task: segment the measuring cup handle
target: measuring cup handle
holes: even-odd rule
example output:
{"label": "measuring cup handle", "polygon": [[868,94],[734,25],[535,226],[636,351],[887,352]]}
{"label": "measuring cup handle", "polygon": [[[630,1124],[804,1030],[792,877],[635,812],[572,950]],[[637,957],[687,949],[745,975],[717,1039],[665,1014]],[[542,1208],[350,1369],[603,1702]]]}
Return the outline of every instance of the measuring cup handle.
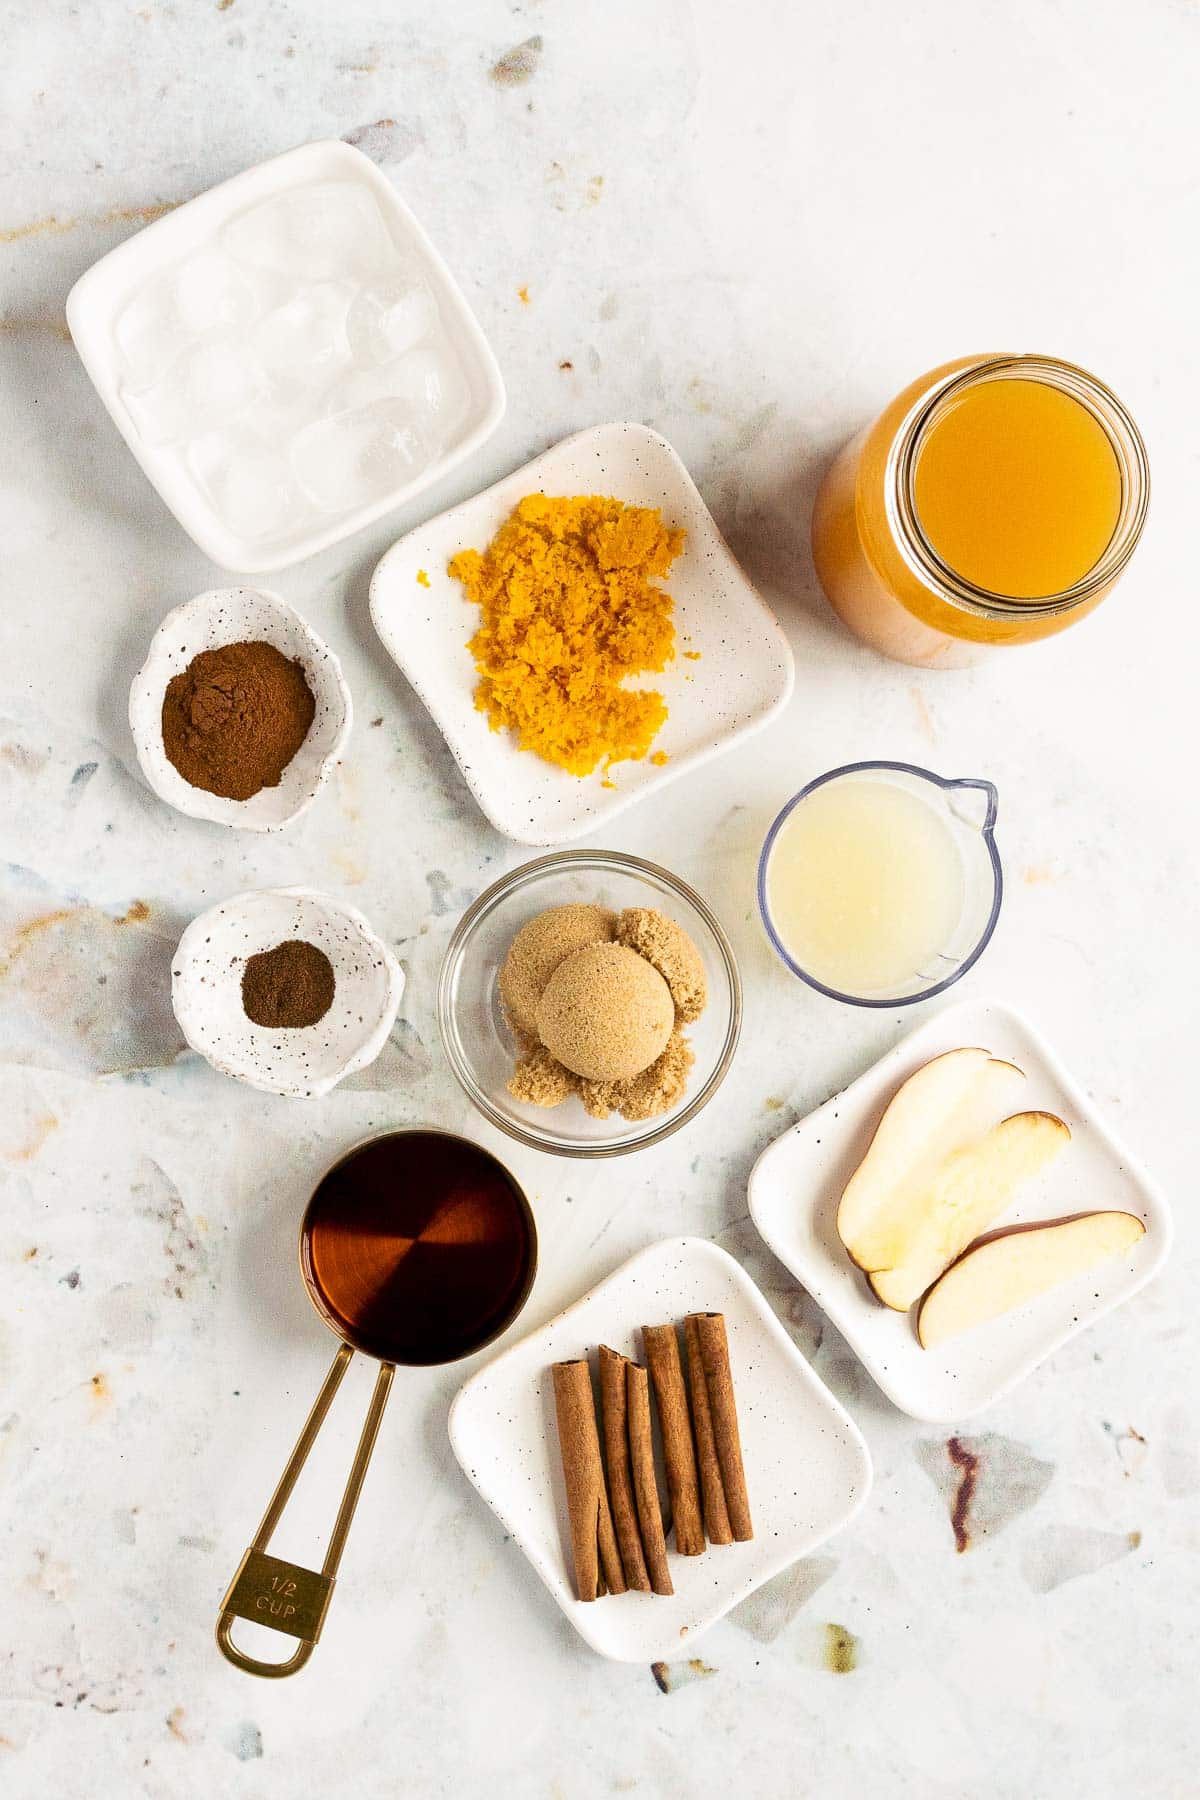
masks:
{"label": "measuring cup handle", "polygon": [[277,1662],[269,1662],[250,1656],[233,1643],[231,1634],[234,1621],[239,1614],[224,1609],[219,1616],[216,1632],[216,1641],[223,1655],[236,1667],[248,1673],[269,1678],[287,1676],[297,1671],[307,1662],[315,1647],[315,1642],[301,1640],[290,1658]]}
{"label": "measuring cup handle", "polygon": [[[223,1601],[216,1628],[216,1640],[222,1655],[243,1671],[272,1679],[290,1675],[306,1664],[318,1640],[332,1594],[341,1557],[391,1387],[395,1364],[382,1362],[321,1571],[314,1571],[268,1554],[268,1546],[296,1482],[319,1433],[354,1351],[344,1343],[338,1350],[266,1512]],[[233,1621],[245,1618],[299,1640],[296,1650],[285,1660],[270,1663],[250,1656],[232,1642]]]}

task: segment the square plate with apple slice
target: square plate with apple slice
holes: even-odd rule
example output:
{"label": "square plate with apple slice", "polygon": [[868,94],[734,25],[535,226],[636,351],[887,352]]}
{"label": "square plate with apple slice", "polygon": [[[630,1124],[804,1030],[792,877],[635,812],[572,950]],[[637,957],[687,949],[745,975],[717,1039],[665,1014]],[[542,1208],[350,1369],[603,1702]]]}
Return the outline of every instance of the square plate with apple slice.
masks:
{"label": "square plate with apple slice", "polygon": [[[383,644],[434,718],[480,807],[497,829],[516,842],[542,847],[563,845],[606,823],[642,797],[661,794],[670,781],[738,744],[770,722],[790,699],[794,676],[792,651],[775,618],[737,563],[682,461],[666,439],[639,422],[601,424],[566,438],[518,471],[404,536],[381,559],[370,582],[370,614]],[[479,678],[468,645],[481,615],[446,568],[453,555],[469,547],[483,551],[521,498],[536,492],[559,496],[603,493],[635,506],[659,508],[666,524],[686,529],[686,545],[662,584],[673,597],[677,655],[660,674],[640,677],[634,685],[660,690],[670,713],[652,745],[670,759],[660,766],[647,755],[580,778],[518,747],[511,733],[493,731],[474,699]]]}
{"label": "square plate with apple slice", "polygon": [[[858,1429],[802,1356],[753,1282],[728,1254],[707,1240],[684,1237],[661,1241],[642,1250],[573,1305],[467,1380],[450,1410],[449,1433],[458,1461],[530,1561],[571,1623],[595,1650],[616,1660],[650,1662],[685,1654],[701,1633],[754,1590],[844,1527],[865,1501],[872,1481],[870,1455]],[[710,1547],[701,1555],[679,1556],[668,1539],[672,1597],[633,1592],[584,1603],[575,1596],[566,1501],[556,1428],[551,1364],[594,1353],[601,1343],[640,1359],[640,1326],[683,1321],[689,1312],[720,1311],[725,1317],[754,1537],[747,1542]]]}
{"label": "square plate with apple slice", "polygon": [[[854,1082],[780,1137],[760,1156],[749,1182],[749,1209],[760,1234],[849,1342],[885,1394],[903,1411],[923,1421],[951,1424],[994,1404],[1069,1338],[1135,1293],[1159,1270],[1169,1251],[1173,1228],[1169,1208],[1157,1186],[1107,1128],[1034,1028],[1019,1013],[996,1001],[966,1000],[925,1022]],[[1049,1223],[1099,1211],[1133,1215],[1146,1229],[1131,1246],[1088,1267],[1085,1252],[1078,1272],[1033,1298],[925,1349],[916,1335],[917,1308],[902,1312],[882,1303],[838,1236],[837,1219],[841,1195],[868,1151],[884,1110],[905,1081],[934,1059],[967,1047],[978,1047],[1024,1073],[995,1116],[1028,1108],[1055,1115],[1070,1129],[1070,1143],[1018,1187],[1008,1208],[988,1229]],[[974,1303],[988,1310],[987,1282],[1005,1278],[994,1268],[980,1274]],[[1069,1267],[1060,1235],[1047,1254]],[[1040,1247],[1030,1231],[1017,1254]]]}

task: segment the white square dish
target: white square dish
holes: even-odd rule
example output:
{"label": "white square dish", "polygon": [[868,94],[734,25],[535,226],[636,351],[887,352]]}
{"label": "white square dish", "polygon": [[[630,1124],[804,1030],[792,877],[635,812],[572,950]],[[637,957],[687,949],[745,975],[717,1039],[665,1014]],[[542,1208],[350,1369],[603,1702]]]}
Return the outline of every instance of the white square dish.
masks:
{"label": "white square dish", "polygon": [[[737,1602],[847,1524],[866,1499],[871,1483],[871,1459],[857,1427],[807,1364],[754,1284],[734,1260],[706,1239],[672,1238],[647,1247],[544,1327],[506,1351],[465,1383],[450,1410],[450,1440],[461,1466],[525,1554],[566,1615],[593,1649],[618,1661],[652,1662],[679,1655]],[[602,1342],[641,1359],[640,1325],[681,1321],[696,1309],[724,1312],[755,1537],[747,1543],[708,1548],[701,1556],[680,1557],[667,1541],[674,1596],[663,1597],[634,1592],[585,1604],[575,1598],[569,1531],[556,1428],[551,1364],[593,1352]]]}
{"label": "white square dish", "polygon": [[[496,360],[448,267],[382,172],[363,153],[335,139],[300,146],[221,183],[147,226],[88,269],[72,288],[65,307],[71,334],[88,374],[135,458],[185,531],[219,566],[258,574],[286,567],[358,531],[458,466],[487,440],[504,415],[505,392]],[[265,318],[282,320],[301,342],[309,326],[293,310],[301,282],[322,283],[329,294],[341,285],[334,241],[326,245],[325,260],[306,229],[305,192],[341,196],[360,207],[362,228],[379,236],[379,278],[410,270],[432,297],[439,333],[464,383],[457,422],[440,451],[415,474],[364,500],[308,505],[309,514],[262,536],[234,527],[202,484],[202,430],[186,440],[155,442],[142,433],[130,398],[130,376],[118,333],[131,305],[175,278],[187,258],[205,265],[195,281],[211,283],[214,311],[229,297],[229,258],[217,243],[228,224],[260,203],[297,196],[293,273],[238,264],[237,289],[248,318],[233,306],[227,329],[214,335],[237,351],[242,337]],[[309,427],[365,401],[352,390],[370,373],[349,365],[334,377],[316,412],[304,411],[304,400],[248,401],[243,416],[267,435],[252,450],[244,473],[272,493],[263,464]],[[194,319],[207,317],[200,288],[188,299],[179,344],[184,351],[212,342],[213,335]],[[182,322],[185,310],[181,300],[174,309]]]}
{"label": "white square dish", "polygon": [[[755,1226],[773,1251],[828,1315],[886,1395],[904,1412],[926,1422],[952,1424],[993,1405],[1069,1339],[1139,1290],[1161,1268],[1172,1242],[1171,1214],[1162,1193],[1108,1129],[1035,1029],[1019,1013],[996,1001],[969,999],[926,1021],[848,1087],[768,1146],[750,1174],[749,1207]],[[922,1065],[946,1051],[975,1045],[1019,1066],[1027,1077],[1026,1107],[1054,1112],[1070,1126],[1071,1142],[1041,1174],[1020,1189],[1015,1203],[998,1223],[1010,1225],[1053,1220],[1089,1210],[1124,1210],[1142,1219],[1146,1232],[1128,1256],[1114,1259],[1026,1304],[927,1351],[919,1344],[912,1316],[889,1309],[876,1299],[837,1236],[836,1213],[842,1190],[867,1150],[881,1113],[901,1084]]]}
{"label": "white square dish", "polygon": [[[548,848],[571,842],[768,724],[789,701],[794,679],[792,652],[775,618],[739,567],[680,458],[663,437],[639,423],[611,423],[572,435],[498,484],[408,533],[382,557],[370,584],[371,615],[385,646],[439,726],[483,812],[502,833],[519,843]],[[670,713],[653,746],[671,759],[658,767],[647,758],[615,764],[605,789],[602,769],[581,779],[518,748],[508,732],[494,732],[473,701],[479,676],[467,646],[480,616],[446,566],[459,550],[484,548],[521,498],[535,492],[558,496],[603,493],[635,505],[658,507],[668,525],[686,528],[687,544],[663,583],[674,599],[677,655],[664,672],[644,680],[663,694]]]}

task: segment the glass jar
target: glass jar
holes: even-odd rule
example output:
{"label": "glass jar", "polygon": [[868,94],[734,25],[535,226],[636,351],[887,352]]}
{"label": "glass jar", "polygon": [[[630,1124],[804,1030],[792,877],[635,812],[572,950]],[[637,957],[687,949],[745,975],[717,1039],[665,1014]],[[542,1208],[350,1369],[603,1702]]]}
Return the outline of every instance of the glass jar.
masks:
{"label": "glass jar", "polygon": [[[1142,533],[1150,494],[1145,445],[1131,417],[1114,394],[1085,370],[1045,356],[966,357],[943,365],[915,381],[844,448],[826,475],[814,504],[811,547],[819,580],[832,607],[858,637],[894,660],[922,666],[954,667],[975,661],[986,646],[1025,643],[1056,633],[1093,610],[1122,573]],[[981,525],[984,562],[990,530],[992,548],[1021,536],[1021,481],[1030,501],[1030,530],[1046,533],[1054,518],[1040,505],[1043,478],[1071,503],[1062,515],[1072,526],[1093,514],[1107,533],[1092,561],[1062,582],[1060,557],[1055,592],[999,592],[946,560],[946,543],[968,544],[976,521]],[[994,441],[1014,481],[1006,496],[1012,517],[988,516],[986,434],[967,447],[955,491],[930,492],[929,481],[947,479],[948,458],[942,450],[921,461],[953,420],[986,403],[993,418],[975,424],[1004,434]],[[931,520],[954,527],[956,507],[961,528],[939,541]],[[999,395],[990,383],[1018,382]]]}

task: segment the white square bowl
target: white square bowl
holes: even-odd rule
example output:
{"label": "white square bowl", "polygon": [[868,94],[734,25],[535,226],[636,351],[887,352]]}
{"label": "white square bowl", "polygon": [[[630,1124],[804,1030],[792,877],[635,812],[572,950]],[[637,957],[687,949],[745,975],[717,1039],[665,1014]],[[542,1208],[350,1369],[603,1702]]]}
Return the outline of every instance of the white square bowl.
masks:
{"label": "white square bowl", "polygon": [[[505,406],[505,390],[496,360],[450,271],[416,219],[375,164],[352,146],[333,139],[304,145],[258,165],[210,189],[135,234],[88,269],[70,290],[65,311],[74,343],[93,384],[138,463],[185,531],[205,554],[222,567],[247,574],[282,569],[353,534],[432,485],[474,453],[499,425]],[[374,197],[394,246],[418,263],[438,305],[442,325],[462,363],[471,391],[470,409],[449,447],[417,476],[375,500],[263,546],[232,531],[219,516],[173,446],[149,443],[141,436],[120,393],[120,370],[115,328],[120,311],[139,289],[192,252],[212,244],[227,221],[249,206],[310,183],[329,180],[362,184]]]}
{"label": "white square bowl", "polygon": [[[756,1227],[772,1250],[823,1309],[894,1404],[915,1419],[944,1424],[955,1423],[996,1403],[1070,1338],[1135,1293],[1159,1270],[1171,1247],[1172,1223],[1167,1202],[1148,1175],[1111,1133],[1034,1028],[1019,1013],[996,1001],[968,999],[927,1020],[849,1086],[769,1145],[750,1174],[749,1208]],[[1142,1218],[1146,1232],[1127,1257],[1116,1258],[1025,1305],[927,1351],[916,1337],[913,1314],[902,1314],[879,1303],[837,1236],[836,1213],[842,1190],[867,1150],[881,1113],[901,1084],[922,1065],[949,1049],[978,1046],[1022,1068],[1028,1080],[1020,1106],[1054,1112],[1069,1125],[1072,1140],[1040,1175],[1022,1187],[1001,1223],[1011,1225],[1056,1219],[1089,1210],[1123,1210]]]}
{"label": "white square bowl", "polygon": [[[436,721],[481,809],[500,832],[522,844],[549,848],[571,842],[761,729],[786,706],[795,680],[791,649],[773,615],[736,562],[681,459],[663,437],[640,423],[610,423],[568,437],[509,477],[404,536],[380,561],[370,585],[371,616],[383,643]],[[552,496],[602,494],[661,510],[665,524],[685,527],[688,541],[662,583],[673,597],[677,655],[661,675],[645,676],[643,685],[661,690],[670,712],[653,745],[671,758],[661,767],[648,758],[617,763],[608,776],[616,787],[604,788],[602,769],[581,779],[517,747],[510,733],[493,731],[473,700],[479,677],[467,645],[478,625],[479,611],[446,569],[451,557],[464,548],[484,549],[521,498],[537,491]]]}
{"label": "white square bowl", "polygon": [[[868,1496],[872,1474],[869,1452],[856,1426],[805,1361],[752,1281],[729,1255],[705,1239],[667,1238],[642,1250],[549,1324],[506,1351],[465,1383],[450,1410],[450,1440],[461,1466],[525,1554],[566,1615],[593,1649],[618,1661],[651,1662],[677,1656],[739,1601],[795,1560],[810,1553],[849,1522]],[[673,1597],[633,1592],[583,1604],[575,1596],[568,1518],[555,1421],[551,1364],[591,1353],[602,1343],[641,1359],[640,1326],[681,1320],[698,1309],[725,1313],[754,1536],[748,1543],[709,1548],[699,1557],[680,1557],[668,1540]]]}

